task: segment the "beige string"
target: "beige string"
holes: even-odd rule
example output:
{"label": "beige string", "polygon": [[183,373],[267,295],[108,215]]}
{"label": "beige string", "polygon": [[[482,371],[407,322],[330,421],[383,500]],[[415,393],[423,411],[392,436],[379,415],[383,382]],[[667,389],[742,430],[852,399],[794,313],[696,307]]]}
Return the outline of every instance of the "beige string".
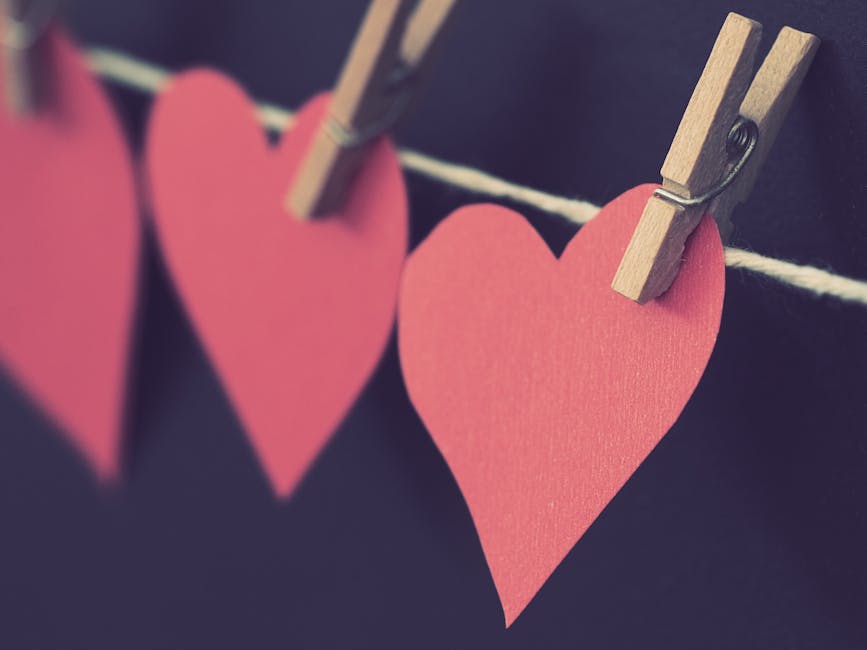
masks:
{"label": "beige string", "polygon": [[[402,149],[399,155],[404,168],[429,178],[477,194],[504,199],[562,217],[576,224],[585,224],[599,211],[600,207],[589,202],[555,195],[509,182],[476,169],[439,160],[418,152]],[[780,283],[801,289],[817,296],[831,296],[840,300],[867,306],[867,282],[838,275],[822,269],[768,257],[742,249],[726,247],[725,260],[727,266],[766,276]],[[169,82],[171,75],[167,70],[108,49],[92,48],[88,55],[89,64],[96,73],[115,83],[153,94],[159,92]],[[266,128],[281,131],[291,124],[294,116],[292,112],[277,106],[263,103],[257,105],[257,117]]]}

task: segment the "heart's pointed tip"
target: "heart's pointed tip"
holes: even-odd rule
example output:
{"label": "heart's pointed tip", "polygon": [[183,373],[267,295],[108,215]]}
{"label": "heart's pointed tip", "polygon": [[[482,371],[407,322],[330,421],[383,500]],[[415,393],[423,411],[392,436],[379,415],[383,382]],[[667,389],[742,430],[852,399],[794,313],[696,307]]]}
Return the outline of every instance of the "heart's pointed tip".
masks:
{"label": "heart's pointed tip", "polygon": [[283,502],[288,501],[294,491],[294,485],[278,485],[272,482],[272,489],[275,499]]}
{"label": "heart's pointed tip", "polygon": [[120,457],[118,453],[93,453],[85,460],[93,472],[99,484],[108,489],[114,489],[120,484],[122,477],[122,471]]}
{"label": "heart's pointed tip", "polygon": [[264,469],[272,492],[276,500],[285,502],[289,499],[297,487],[298,477],[296,471],[288,471],[285,469],[273,467]]}
{"label": "heart's pointed tip", "polygon": [[495,577],[494,583],[503,612],[505,627],[507,630],[513,624],[526,608],[529,603],[541,587],[541,583],[537,585],[528,592],[533,594],[527,597],[528,590],[515,584],[508,585],[502,582],[498,582]]}
{"label": "heart's pointed tip", "polygon": [[[68,440],[77,451],[81,459],[100,484],[109,485],[119,482],[122,472],[121,443],[123,432],[120,426],[114,422],[108,421],[97,422],[78,418],[71,421],[68,427],[64,427],[63,432]],[[60,422],[65,422],[67,418],[57,416]],[[112,420],[117,420],[116,411],[112,415]],[[68,418],[75,418],[75,413]]]}
{"label": "heart's pointed tip", "polygon": [[509,629],[514,622],[519,617],[526,607],[526,603],[520,604],[513,601],[505,601],[501,600],[504,616],[505,628]]}
{"label": "heart's pointed tip", "polygon": [[119,468],[100,471],[97,472],[97,478],[101,486],[107,489],[112,490],[116,489],[120,485],[122,478],[122,474]]}

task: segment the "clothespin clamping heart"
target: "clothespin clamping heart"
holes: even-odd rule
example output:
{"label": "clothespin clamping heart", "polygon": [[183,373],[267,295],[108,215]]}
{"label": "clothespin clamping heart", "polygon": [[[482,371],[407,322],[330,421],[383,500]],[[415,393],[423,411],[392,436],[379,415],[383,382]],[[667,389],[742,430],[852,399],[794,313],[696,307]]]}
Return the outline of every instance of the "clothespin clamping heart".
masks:
{"label": "clothespin clamping heart", "polygon": [[42,86],[44,75],[39,73],[42,66],[42,38],[54,16],[56,6],[55,2],[48,0],[0,0],[0,25],[2,25],[2,55],[5,84],[4,93],[9,113],[13,115],[24,115],[32,112],[39,104],[44,90]]}
{"label": "clothespin clamping heart", "polygon": [[670,287],[678,271],[685,242],[707,211],[714,217],[725,242],[731,234],[730,212],[748,197],[819,45],[818,37],[787,27],[783,28],[751,83],[755,57],[761,38],[761,24],[731,12],[721,30],[699,81],[690,100],[661,170],[663,184],[648,201],[612,283],[612,288],[630,299],[644,303],[661,295]]}
{"label": "clothespin clamping heart", "polygon": [[417,86],[423,68],[431,58],[431,52],[439,41],[457,0],[375,0],[371,5],[341,74],[329,108],[329,113],[304,161],[287,198],[287,206],[290,212],[302,219],[329,214],[341,208],[350,184],[373,141],[390,130],[404,114]]}

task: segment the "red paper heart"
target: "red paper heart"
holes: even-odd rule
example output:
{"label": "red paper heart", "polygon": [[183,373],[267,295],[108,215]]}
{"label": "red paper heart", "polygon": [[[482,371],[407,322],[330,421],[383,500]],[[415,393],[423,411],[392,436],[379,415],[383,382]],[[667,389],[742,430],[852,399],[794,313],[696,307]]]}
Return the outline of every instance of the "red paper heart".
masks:
{"label": "red paper heart", "polygon": [[519,615],[559,563],[676,420],[699,381],[717,338],[724,292],[724,254],[715,224],[707,216],[689,241],[682,269],[670,291],[653,303],[640,306],[615,293],[609,285],[653,186],[635,188],[611,202],[571,240],[559,261],[523,217],[505,208],[487,204],[463,207],[444,220],[406,262],[399,307],[399,353],[410,398],[453,472],[469,508],[504,609],[507,627]]}
{"label": "red paper heart", "polygon": [[303,223],[284,209],[284,199],[297,169],[328,107],[326,95],[307,103],[277,148],[270,148],[256,119],[255,107],[232,81],[210,71],[194,71],[176,78],[157,103],[148,132],[147,168],[160,244],[183,303],[278,495],[288,495],[352,404],[375,367],[391,331],[399,278],[407,247],[407,199],[396,151],[387,139],[381,139],[368,155],[341,213]]}
{"label": "red paper heart", "polygon": [[[124,138],[110,103],[75,47],[63,36],[51,32],[45,45],[51,92],[44,107],[37,113],[14,117],[0,103],[0,341],[2,364],[79,448],[101,479],[115,477],[119,469],[121,430],[130,341],[136,297],[141,232],[137,212],[133,166]],[[5,85],[0,71],[0,90]]]}

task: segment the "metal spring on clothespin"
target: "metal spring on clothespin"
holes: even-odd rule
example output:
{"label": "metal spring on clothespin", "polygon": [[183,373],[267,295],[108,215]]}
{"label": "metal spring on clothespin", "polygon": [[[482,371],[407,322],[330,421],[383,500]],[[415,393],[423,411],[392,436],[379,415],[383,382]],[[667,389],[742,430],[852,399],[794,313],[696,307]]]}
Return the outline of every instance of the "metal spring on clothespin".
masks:
{"label": "metal spring on clothespin", "polygon": [[41,39],[53,19],[56,9],[56,3],[52,0],[0,0],[0,43],[2,50],[4,77],[4,89],[5,102],[11,115],[23,115],[33,112],[37,107],[41,98],[41,63],[38,48]]}
{"label": "metal spring on clothespin", "polygon": [[362,128],[348,129],[332,115],[327,116],[324,124],[324,128],[330,137],[339,145],[344,148],[352,148],[364,146],[378,137],[388,132],[403,116],[412,97],[413,85],[413,71],[401,60],[390,75],[383,92],[392,97],[388,104],[388,108],[379,119]]}
{"label": "metal spring on clothespin", "polygon": [[820,41],[814,35],[783,27],[769,53],[750,83],[756,54],[761,38],[761,24],[731,12],[727,17],[688,105],[661,170],[663,185],[648,201],[612,283],[612,289],[641,304],[664,293],[670,286],[678,271],[685,242],[707,211],[715,218],[725,241],[731,233],[730,215],[733,209],[747,198],[816,52]]}
{"label": "metal spring on clothespin", "polygon": [[727,189],[735,180],[754,151],[758,140],[758,129],[755,122],[739,117],[729,132],[726,142],[727,152],[736,159],[723,179],[714,187],[702,194],[694,197],[684,197],[661,187],[654,190],[654,196],[658,197],[685,208],[704,205]]}
{"label": "metal spring on clothespin", "polygon": [[286,199],[286,208],[299,219],[326,215],[340,209],[359,166],[363,162],[369,145],[379,136],[389,131],[404,114],[415,92],[421,70],[431,58],[430,53],[440,39],[457,0],[420,0],[413,12],[414,0],[373,0],[342,71],[329,108],[329,112],[299,170]]}

